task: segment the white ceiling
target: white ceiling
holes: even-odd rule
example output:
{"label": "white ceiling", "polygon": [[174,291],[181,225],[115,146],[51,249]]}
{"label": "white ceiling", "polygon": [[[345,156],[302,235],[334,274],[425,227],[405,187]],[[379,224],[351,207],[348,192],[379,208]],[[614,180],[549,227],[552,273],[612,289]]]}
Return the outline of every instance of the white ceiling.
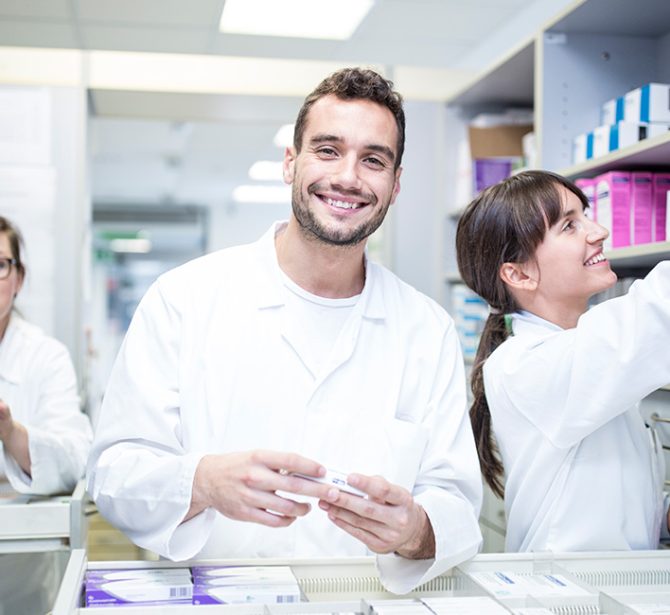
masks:
{"label": "white ceiling", "polygon": [[[379,0],[349,41],[340,42],[245,36],[219,33],[218,23],[224,0],[0,0],[0,46],[62,48],[299,59],[386,66],[391,77],[395,66],[471,69],[487,58],[482,49],[497,50],[533,33],[539,24],[572,0]],[[159,203],[216,204],[230,202],[232,187],[249,182],[246,171],[257,159],[279,159],[282,152],[271,143],[278,126],[293,121],[302,97],[169,94],[106,90],[90,91],[91,115],[92,192],[95,203]]]}

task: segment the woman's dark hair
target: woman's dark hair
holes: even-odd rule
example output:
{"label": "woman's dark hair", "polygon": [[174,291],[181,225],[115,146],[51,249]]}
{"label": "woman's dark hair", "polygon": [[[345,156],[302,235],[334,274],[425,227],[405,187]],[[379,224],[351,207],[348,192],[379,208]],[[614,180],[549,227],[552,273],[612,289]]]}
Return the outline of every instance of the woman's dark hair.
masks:
{"label": "woman's dark hair", "polygon": [[15,267],[20,278],[25,277],[25,267],[21,258],[21,249],[23,242],[21,234],[17,227],[10,222],[7,218],[0,216],[0,234],[5,234],[8,239],[11,251],[11,255],[16,261]]}
{"label": "woman's dark hair", "polygon": [[456,238],[458,268],[465,284],[489,304],[491,311],[483,330],[471,374],[471,386],[473,397],[470,415],[483,477],[498,497],[504,497],[504,470],[491,426],[491,417],[484,390],[483,367],[487,358],[508,336],[505,315],[518,311],[519,307],[500,275],[503,263],[526,263],[533,260],[537,248],[544,238],[546,231],[560,219],[563,208],[560,187],[564,187],[579,198],[584,208],[588,208],[588,201],[580,189],[563,177],[546,171],[526,171],[513,176],[484,190],[468,206],[459,220]]}
{"label": "woman's dark hair", "polygon": [[385,79],[373,70],[357,68],[346,68],[338,71],[325,78],[306,98],[298,114],[294,130],[294,146],[297,152],[301,151],[303,135],[307,121],[308,112],[315,102],[328,95],[333,95],[342,100],[367,100],[386,107],[394,116],[397,128],[397,157],[394,163],[395,170],[400,166],[404,150],[405,138],[405,117],[403,107],[403,100],[400,94],[393,90],[393,82]]}

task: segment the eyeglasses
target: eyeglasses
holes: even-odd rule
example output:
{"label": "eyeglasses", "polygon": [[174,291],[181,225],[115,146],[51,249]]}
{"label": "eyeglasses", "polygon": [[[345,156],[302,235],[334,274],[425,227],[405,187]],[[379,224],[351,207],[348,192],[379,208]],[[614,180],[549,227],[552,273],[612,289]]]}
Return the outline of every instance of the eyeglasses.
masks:
{"label": "eyeglasses", "polygon": [[0,280],[8,278],[11,272],[12,265],[17,266],[17,260],[13,258],[0,258]]}

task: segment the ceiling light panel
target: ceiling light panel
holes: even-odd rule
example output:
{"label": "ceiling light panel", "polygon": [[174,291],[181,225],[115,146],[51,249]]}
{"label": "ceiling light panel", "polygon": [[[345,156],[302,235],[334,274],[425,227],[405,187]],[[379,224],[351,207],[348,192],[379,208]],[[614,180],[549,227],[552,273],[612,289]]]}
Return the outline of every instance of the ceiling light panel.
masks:
{"label": "ceiling light panel", "polygon": [[220,30],[225,33],[270,36],[340,40],[349,39],[374,4],[374,0],[226,0],[220,22]]}

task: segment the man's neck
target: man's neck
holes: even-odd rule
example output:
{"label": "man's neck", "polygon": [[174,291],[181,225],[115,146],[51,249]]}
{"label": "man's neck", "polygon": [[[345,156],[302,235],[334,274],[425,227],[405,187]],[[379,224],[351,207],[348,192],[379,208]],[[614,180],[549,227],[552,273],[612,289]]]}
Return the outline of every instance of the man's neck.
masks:
{"label": "man's neck", "polygon": [[292,218],[286,227],[275,236],[275,244],[279,266],[286,275],[302,288],[315,295],[328,298],[342,298],[354,296],[361,293],[365,282],[364,241],[354,246],[342,246],[328,245],[317,240],[309,240],[305,238],[298,227],[297,221]]}

